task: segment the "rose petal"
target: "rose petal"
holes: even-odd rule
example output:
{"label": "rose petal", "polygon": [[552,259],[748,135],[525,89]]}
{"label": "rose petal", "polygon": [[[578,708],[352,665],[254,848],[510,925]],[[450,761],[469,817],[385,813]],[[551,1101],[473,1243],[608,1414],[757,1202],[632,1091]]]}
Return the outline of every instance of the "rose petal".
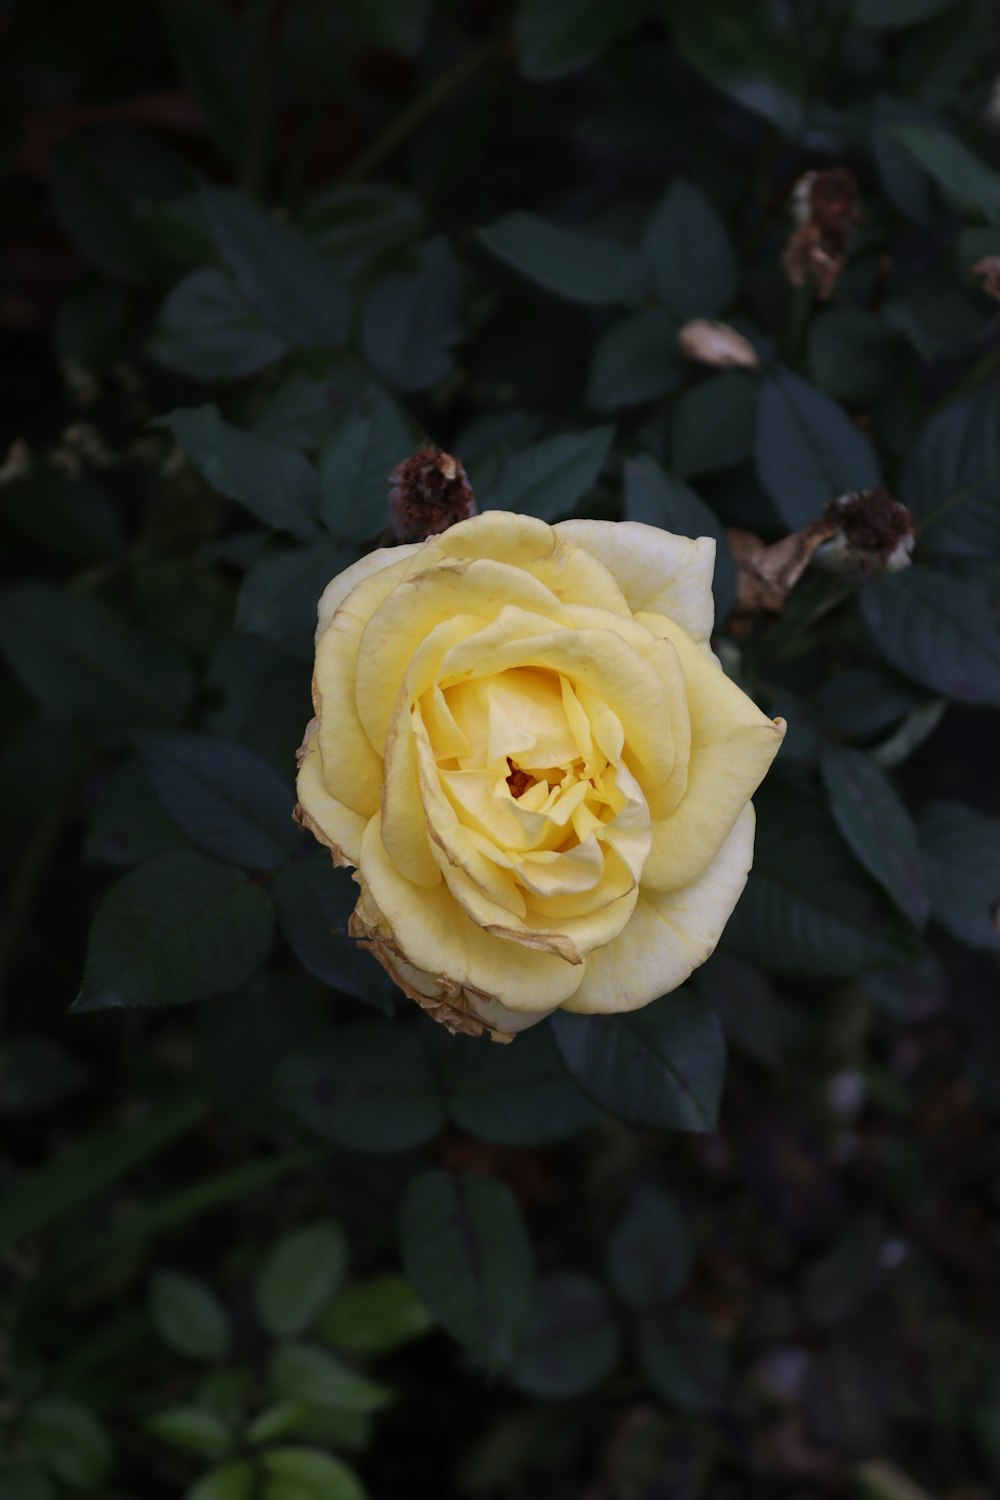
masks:
{"label": "rose petal", "polygon": [[660,616],[659,626],[650,619],[651,627],[662,630],[678,652],[686,682],[692,729],[692,738],[686,794],[668,818],[654,821],[652,848],[642,876],[644,886],[666,891],[679,888],[700,876],[719,851],[743,806],[748,802],[777,754],[785,731],[784,721],[768,719],[724,672],[713,654],[695,645],[677,626]]}
{"label": "rose petal", "polygon": [[581,985],[563,1004],[564,1009],[584,1013],[618,1013],[637,1009],[683,984],[693,970],[710,957],[743,890],[752,861],[754,837],[754,810],[747,804],[710,865],[695,882],[677,891],[659,892],[642,887],[631,920],[618,938],[589,955]]}
{"label": "rose petal", "polygon": [[517,1012],[547,1011],[563,1003],[579,984],[583,969],[558,957],[487,933],[470,919],[445,883],[432,888],[417,887],[400,875],[383,848],[377,815],[368,825],[363,838],[360,865],[361,876],[394,935],[399,950],[413,966],[432,975],[444,975],[456,985],[472,987]]}
{"label": "rose petal", "polygon": [[632,612],[655,612],[667,615],[698,641],[708,641],[715,620],[712,585],[715,563],[715,540],[710,538],[688,539],[640,522],[611,523],[580,519],[559,522],[554,529],[560,537],[595,555],[614,577]]}

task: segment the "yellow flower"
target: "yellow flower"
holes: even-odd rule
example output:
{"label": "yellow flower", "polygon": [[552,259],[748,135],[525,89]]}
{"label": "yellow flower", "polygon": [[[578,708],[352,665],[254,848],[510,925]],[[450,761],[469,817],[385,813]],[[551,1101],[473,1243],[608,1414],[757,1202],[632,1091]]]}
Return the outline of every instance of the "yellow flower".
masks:
{"label": "yellow flower", "polygon": [[785,723],[767,718],[724,674],[710,648],[714,541],[684,539],[642,524],[571,520],[552,527],[529,517],[492,511],[421,543],[376,551],[332,580],[320,601],[313,686],[315,713],[299,756],[299,817],[343,864],[354,866],[361,894],[350,926],[404,991],[452,1029],[507,1038],[559,1007],[589,1014],[634,1010],[680,985],[712,952],[742,890],[752,861],[754,817],[750,799],[779,747]]}

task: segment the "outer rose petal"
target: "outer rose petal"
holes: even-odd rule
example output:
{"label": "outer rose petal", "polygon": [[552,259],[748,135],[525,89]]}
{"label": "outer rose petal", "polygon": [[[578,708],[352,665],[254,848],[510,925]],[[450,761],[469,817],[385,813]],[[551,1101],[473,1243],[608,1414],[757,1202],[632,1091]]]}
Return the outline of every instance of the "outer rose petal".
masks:
{"label": "outer rose petal", "polygon": [[332,579],[318,601],[316,641],[324,634],[334,614],[352,590],[368,577],[412,556],[421,550],[421,544],[407,544],[388,548],[380,548],[366,555]]}
{"label": "outer rose petal", "polygon": [[692,736],[686,794],[669,817],[654,822],[652,848],[642,875],[642,885],[660,890],[677,890],[699,877],[719,851],[742,807],[755,792],[780,747],[786,728],[784,720],[771,720],[727,677],[713,653],[694,644],[672,621],[644,615],[643,620],[675,645],[685,678],[690,714]]}
{"label": "outer rose petal", "polygon": [[562,1004],[565,1010],[587,1013],[617,1013],[638,1009],[681,985],[695,968],[706,961],[711,955],[744,888],[752,862],[755,821],[754,809],[748,802],[712,863],[698,880],[678,891],[662,892],[641,888],[639,900],[630,922],[618,938],[589,954],[583,979],[575,993]]}
{"label": "outer rose petal", "polygon": [[389,933],[392,949],[436,983],[477,991],[484,999],[495,1000],[511,1011],[539,1014],[560,1006],[578,986],[584,969],[549,953],[486,933],[465,913],[446,884],[420,888],[402,877],[384,851],[377,816],[368,825],[363,840],[359,870],[363,896],[367,893],[384,920],[383,941]]}
{"label": "outer rose petal", "polygon": [[314,720],[310,725],[299,754],[300,760],[297,782],[299,805],[297,816],[300,823],[309,828],[317,839],[332,849],[335,863],[357,865],[360,858],[362,838],[367,820],[342,804],[327,791],[323,781],[323,773]]}
{"label": "outer rose petal", "polygon": [[657,527],[635,522],[608,522],[574,519],[558,523],[553,529],[563,539],[571,542],[599,559],[616,580],[632,612],[654,612],[668,616],[699,643],[709,639],[714,621],[713,579],[716,544],[712,538],[689,539],[668,533]]}

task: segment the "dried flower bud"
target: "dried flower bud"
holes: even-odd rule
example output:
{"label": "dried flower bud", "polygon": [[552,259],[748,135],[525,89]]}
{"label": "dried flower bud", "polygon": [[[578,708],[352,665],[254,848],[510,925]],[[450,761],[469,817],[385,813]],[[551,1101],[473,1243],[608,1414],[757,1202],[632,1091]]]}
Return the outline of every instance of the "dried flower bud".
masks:
{"label": "dried flower bud", "polygon": [[427,445],[397,466],[390,477],[393,485],[389,498],[389,534],[392,541],[399,543],[415,543],[442,532],[458,522],[470,518],[478,513],[475,497],[463,466],[459,460],[439,449]]}
{"label": "dried flower bud", "polygon": [[894,499],[882,486],[872,489],[847,493],[830,502],[825,508],[821,518],[834,528],[831,537],[816,553],[815,563],[829,571],[848,573],[895,572],[909,565],[915,540],[911,513],[905,505]]}
{"label": "dried flower bud", "polygon": [[983,291],[996,300],[1000,301],[1000,255],[992,255],[981,258],[970,269],[970,275],[979,279]]}
{"label": "dried flower bud", "polygon": [[822,301],[829,298],[846,262],[846,249],[851,234],[862,218],[857,181],[847,168],[833,168],[806,173],[797,183],[791,197],[792,216],[797,226],[783,254],[783,265],[791,283],[798,287],[812,280]]}
{"label": "dried flower bud", "polygon": [[689,359],[718,368],[756,368],[759,364],[757,353],[748,339],[724,323],[702,319],[694,319],[684,324],[679,332],[678,342],[681,353]]}

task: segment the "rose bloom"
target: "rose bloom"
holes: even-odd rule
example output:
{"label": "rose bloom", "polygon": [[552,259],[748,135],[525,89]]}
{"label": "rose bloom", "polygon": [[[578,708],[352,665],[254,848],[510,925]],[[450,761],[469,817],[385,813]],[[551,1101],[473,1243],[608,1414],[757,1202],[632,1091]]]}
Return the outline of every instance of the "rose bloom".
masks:
{"label": "rose bloom", "polygon": [[505,1040],[559,1008],[586,1013],[617,1013],[639,1008],[681,984],[712,952],[746,882],[752,859],[755,818],[750,799],[776,754],[786,725],[765,716],[723,672],[709,645],[715,541],[686,539],[643,524],[572,520],[554,526],[517,514],[488,511],[418,544],[375,551],[332,580],[320,600],[313,690],[315,713],[300,753],[297,816],[332,851],[335,863],[355,866],[360,895],[349,929],[378,959],[403,991],[451,1029]]}

